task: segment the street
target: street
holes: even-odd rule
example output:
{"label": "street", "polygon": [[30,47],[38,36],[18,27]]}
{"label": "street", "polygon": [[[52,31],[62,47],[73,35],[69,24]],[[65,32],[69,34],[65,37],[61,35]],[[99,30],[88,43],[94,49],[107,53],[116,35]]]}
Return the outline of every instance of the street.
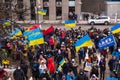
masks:
{"label": "street", "polygon": [[[77,29],[78,27],[82,27],[80,28],[86,30],[88,29],[93,25],[84,24],[80,24],[75,27],[66,27],[62,24],[54,24],[52,25],[56,28],[67,29],[68,30],[72,28]],[[113,24],[109,25],[105,26],[107,25],[94,25],[95,28],[103,30],[103,29],[113,27],[111,26],[115,26]],[[41,24],[42,29],[45,29],[51,26],[51,24]]]}

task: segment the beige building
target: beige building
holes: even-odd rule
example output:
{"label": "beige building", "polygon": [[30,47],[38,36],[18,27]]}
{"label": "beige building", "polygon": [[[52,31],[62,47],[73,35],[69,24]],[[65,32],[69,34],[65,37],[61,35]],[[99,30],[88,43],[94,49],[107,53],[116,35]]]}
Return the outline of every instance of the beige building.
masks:
{"label": "beige building", "polygon": [[120,0],[108,0],[110,1],[106,1],[107,9],[106,8],[107,14],[107,15],[111,17],[112,18],[119,18],[120,20]]}
{"label": "beige building", "polygon": [[[79,17],[80,17],[81,9],[81,0],[0,0],[1,2],[6,3],[10,3],[7,5],[11,5],[12,3],[12,7],[13,6],[16,7],[16,6],[14,6],[16,4],[17,5],[17,8],[20,12],[19,8],[20,9],[25,8],[30,9],[25,11],[27,12],[24,12],[28,15],[23,14],[25,15],[24,17],[25,19],[29,19],[36,20],[34,19],[47,20],[65,20],[69,18],[69,14],[72,12],[73,14],[73,12],[77,14],[78,16]],[[36,14],[38,9],[47,9],[47,15],[43,16],[42,15],[38,15]],[[20,18],[23,16],[18,15],[17,14],[17,13],[13,13],[15,16],[15,14]],[[23,15],[22,12],[21,15]]]}
{"label": "beige building", "polygon": [[78,16],[79,17],[80,17],[81,7],[81,0],[40,0],[40,2],[36,5],[39,6],[43,9],[47,9],[47,15],[45,16],[41,16],[40,19],[57,20],[65,20],[69,18],[70,17],[68,17],[70,12],[75,12]]}
{"label": "beige building", "polygon": [[[103,12],[104,12],[111,16],[113,15],[113,9],[115,13],[116,12],[119,12],[119,9],[117,9],[120,4],[119,3],[115,3],[112,7],[111,5],[112,3],[107,2],[107,4],[105,0],[0,0],[0,3],[7,3],[6,7],[9,7],[9,5],[13,5],[12,6],[17,8],[18,10],[18,12],[17,13],[13,12],[12,14],[12,18],[15,18],[17,15],[18,20],[21,20],[23,17],[24,15],[24,19],[29,20],[54,20],[52,21],[57,20],[63,20],[70,19],[71,12],[72,13],[76,13],[78,16],[78,21],[82,15],[83,17],[82,12],[88,13],[92,13],[97,15],[102,13]],[[41,15],[37,15],[37,10],[39,10],[40,9],[46,9],[47,11],[47,15],[43,16]],[[28,9],[24,11],[21,10],[24,9]]]}

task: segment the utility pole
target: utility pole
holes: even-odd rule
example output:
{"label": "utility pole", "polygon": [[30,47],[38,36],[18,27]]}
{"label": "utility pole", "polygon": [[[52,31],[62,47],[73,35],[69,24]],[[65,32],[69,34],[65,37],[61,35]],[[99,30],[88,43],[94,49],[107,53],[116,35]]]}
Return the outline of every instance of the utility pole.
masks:
{"label": "utility pole", "polygon": [[117,23],[117,17],[118,15],[116,11],[115,16],[115,23]]}
{"label": "utility pole", "polygon": [[36,0],[35,5],[35,7],[36,19],[35,23],[39,24],[40,20],[39,17],[38,10],[41,10],[41,4],[40,0]]}

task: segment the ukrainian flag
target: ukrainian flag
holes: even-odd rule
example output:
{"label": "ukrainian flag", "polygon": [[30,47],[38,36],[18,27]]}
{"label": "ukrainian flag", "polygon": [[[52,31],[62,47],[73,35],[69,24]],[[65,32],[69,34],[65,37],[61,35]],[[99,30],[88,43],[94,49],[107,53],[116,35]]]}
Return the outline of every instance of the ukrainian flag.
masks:
{"label": "ukrainian flag", "polygon": [[29,44],[30,46],[34,46],[40,44],[44,44],[44,41],[43,34],[41,33],[37,34],[33,34],[29,36],[28,35]]}
{"label": "ukrainian flag", "polygon": [[65,63],[65,59],[63,58],[59,63],[60,66],[63,66]]}
{"label": "ukrainian flag", "polygon": [[11,25],[11,21],[9,20],[5,20],[2,22],[3,26],[10,26]]}
{"label": "ukrainian flag", "polygon": [[35,28],[37,29],[29,30],[25,31],[23,34],[24,36],[28,36],[34,33],[39,32],[40,32],[40,28]]}
{"label": "ukrainian flag", "polygon": [[22,34],[21,30],[17,28],[16,27],[15,32],[14,30],[11,34],[11,38],[13,39],[17,37],[17,36],[21,36]]}
{"label": "ukrainian flag", "polygon": [[58,72],[61,72],[62,71],[62,67],[60,65],[57,69]]}
{"label": "ukrainian flag", "polygon": [[75,27],[76,25],[75,20],[65,20],[65,26],[68,27]]}
{"label": "ukrainian flag", "polygon": [[28,31],[33,30],[37,28],[41,28],[40,27],[39,25],[32,25],[34,26],[30,26],[27,30]]}
{"label": "ukrainian flag", "polygon": [[111,30],[113,34],[120,33],[120,24],[117,24],[111,28]]}
{"label": "ukrainian flag", "polygon": [[46,15],[47,11],[48,10],[38,10],[38,14],[42,15]]}
{"label": "ukrainian flag", "polygon": [[80,48],[92,46],[94,45],[88,34],[86,35],[77,41],[76,42],[75,44],[76,52],[78,52]]}

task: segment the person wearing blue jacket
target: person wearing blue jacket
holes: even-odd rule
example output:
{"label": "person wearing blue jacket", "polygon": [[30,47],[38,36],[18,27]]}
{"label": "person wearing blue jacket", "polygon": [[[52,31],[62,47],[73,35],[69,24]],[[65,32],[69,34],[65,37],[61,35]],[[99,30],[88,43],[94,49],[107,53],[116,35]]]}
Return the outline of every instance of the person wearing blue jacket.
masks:
{"label": "person wearing blue jacket", "polygon": [[71,69],[67,72],[69,73],[66,75],[66,80],[76,80],[76,78],[72,70]]}
{"label": "person wearing blue jacket", "polygon": [[120,53],[118,49],[116,49],[116,50],[112,52],[112,56],[116,56],[117,60],[120,60]]}

